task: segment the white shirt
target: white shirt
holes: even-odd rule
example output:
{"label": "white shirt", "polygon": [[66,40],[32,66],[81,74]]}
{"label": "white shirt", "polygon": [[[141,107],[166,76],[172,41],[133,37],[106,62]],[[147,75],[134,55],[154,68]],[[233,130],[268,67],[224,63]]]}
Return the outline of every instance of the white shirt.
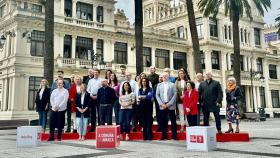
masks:
{"label": "white shirt", "polygon": [[101,80],[100,78],[94,79],[96,78],[91,78],[93,79],[90,79],[88,83],[87,92],[92,96],[97,95],[98,89],[101,88]]}
{"label": "white shirt", "polygon": [[58,111],[62,111],[66,110],[67,106],[67,104],[69,96],[68,90],[67,90],[64,88],[60,89],[58,88],[54,90],[53,90],[51,94],[50,101],[52,107],[57,107],[58,109]]}
{"label": "white shirt", "polygon": [[84,92],[82,95],[81,93],[81,105],[85,104],[84,103],[84,100],[85,94]]}
{"label": "white shirt", "polygon": [[181,87],[182,95],[184,94],[185,82],[184,80],[180,80]]}
{"label": "white shirt", "polygon": [[198,91],[200,84],[200,82],[195,82],[195,89]]}
{"label": "white shirt", "polygon": [[81,93],[80,86],[81,85],[76,85],[76,91],[79,95]]}
{"label": "white shirt", "polygon": [[41,89],[39,93],[40,101],[42,99],[43,93],[45,89],[46,88],[41,88]]}
{"label": "white shirt", "polygon": [[165,84],[163,81],[164,91],[164,102],[168,102],[168,83],[166,82]]}

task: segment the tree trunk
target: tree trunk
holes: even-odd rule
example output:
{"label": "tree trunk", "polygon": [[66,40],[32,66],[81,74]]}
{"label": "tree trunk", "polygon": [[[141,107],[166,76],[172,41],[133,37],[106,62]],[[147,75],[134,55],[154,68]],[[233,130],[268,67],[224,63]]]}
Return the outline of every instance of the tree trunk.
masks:
{"label": "tree trunk", "polygon": [[138,75],[143,72],[143,13],[142,0],[136,0],[134,1],[135,3],[135,34],[136,52],[136,74]]}
{"label": "tree trunk", "polygon": [[44,62],[44,78],[48,80],[49,84],[51,85],[53,81],[54,67],[54,0],[46,0],[45,7],[45,43]]}
{"label": "tree trunk", "polygon": [[240,42],[239,35],[240,37],[239,30],[239,13],[235,13],[233,10],[232,16],[233,14],[232,20],[233,36],[234,55],[233,74],[236,80],[236,85],[239,86],[240,86],[241,82],[240,75]]}
{"label": "tree trunk", "polygon": [[[193,49],[194,64],[194,68],[196,73],[202,73],[201,57],[200,52],[199,42],[197,30],[196,25],[194,10],[193,5],[193,1],[191,0],[186,0],[188,16],[188,18],[190,29],[192,41]],[[190,66],[189,68],[191,68]]]}

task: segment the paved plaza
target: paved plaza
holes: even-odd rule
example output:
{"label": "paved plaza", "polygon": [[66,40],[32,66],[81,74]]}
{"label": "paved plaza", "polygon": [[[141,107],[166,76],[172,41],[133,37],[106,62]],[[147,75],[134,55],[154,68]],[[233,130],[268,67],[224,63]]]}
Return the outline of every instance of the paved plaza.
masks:
{"label": "paved plaza", "polygon": [[[280,157],[280,119],[269,119],[264,122],[241,122],[241,126],[242,131],[249,132],[251,138],[250,142],[242,142],[218,143],[216,151],[208,152],[192,152],[186,150],[186,141],[122,141],[119,148],[111,150],[100,150],[95,148],[95,141],[91,140],[82,142],[78,141],[47,142],[43,142],[40,147],[32,148],[16,148],[16,130],[0,130],[0,158],[50,158],[54,157],[59,158],[84,158],[88,157],[113,158],[167,158],[203,157],[211,157],[216,158],[220,157],[227,158],[239,158],[275,157]],[[223,120],[223,132],[227,129],[225,122]]]}

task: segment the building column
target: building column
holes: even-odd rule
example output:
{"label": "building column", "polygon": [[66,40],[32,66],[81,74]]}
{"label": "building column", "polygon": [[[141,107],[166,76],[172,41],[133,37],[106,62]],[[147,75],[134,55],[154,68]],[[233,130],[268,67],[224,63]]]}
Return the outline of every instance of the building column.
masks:
{"label": "building column", "polygon": [[174,70],[174,66],[173,59],[174,50],[170,50],[170,55],[169,53],[170,60],[169,58],[170,65],[170,69],[173,70]]}
{"label": "building column", "polygon": [[[226,52],[223,52],[221,49],[220,53],[221,57],[221,68],[222,72],[221,70],[222,74],[222,88],[224,91],[227,87],[226,86],[227,78],[226,73],[227,65],[226,61],[227,55],[226,57]],[[226,106],[226,97],[223,97],[223,103],[222,106],[223,104],[225,108]]]}
{"label": "building column", "polygon": [[60,54],[63,58],[64,56],[64,40],[65,34],[60,34],[58,37],[60,42],[59,49],[59,53],[57,54]]}
{"label": "building column", "polygon": [[187,66],[189,73],[190,76],[193,80],[195,78],[196,74],[194,73],[196,73],[194,69],[189,67],[194,65],[194,60],[193,53],[187,53],[187,60],[188,68]]}
{"label": "building column", "polygon": [[243,56],[244,64],[244,71],[249,71],[248,68],[248,64],[247,57],[245,56]]}
{"label": "building column", "polygon": [[257,106],[256,110],[256,112],[258,108],[261,107],[260,94],[260,87],[258,86],[256,86],[256,96],[257,98],[256,103],[257,101],[256,108]]}
{"label": "building column", "polygon": [[1,111],[5,111],[6,109],[6,103],[7,89],[7,80],[5,77],[3,80],[2,95],[2,101],[1,105],[2,105],[1,107]]}
{"label": "building column", "polygon": [[263,73],[265,74],[263,74],[265,78],[264,80],[265,94],[266,107],[268,108],[272,108],[271,92],[270,90],[269,79],[268,81],[269,77],[269,69],[267,61],[267,59],[264,59],[263,62]]}
{"label": "building column", "polygon": [[72,17],[75,18],[76,18],[76,6],[77,0],[73,0],[72,3]]}
{"label": "building column", "polygon": [[[92,14],[92,21],[97,22],[97,17],[96,16],[97,16],[97,6],[96,5],[93,5],[93,14]],[[103,10],[105,10],[105,8]],[[105,11],[104,11],[105,12]],[[103,13],[104,14],[104,13]],[[103,15],[104,16],[104,15]]]}
{"label": "building column", "polygon": [[251,94],[250,87],[248,86],[245,87],[245,91],[246,95],[245,93],[246,99],[245,97],[246,101],[246,106],[245,104],[246,108],[246,111],[251,111],[248,109],[251,109],[251,104],[252,106],[251,101]]}
{"label": "building column", "polygon": [[257,87],[255,86],[251,87],[253,88],[253,93],[254,105],[251,106],[255,106],[251,108],[255,108],[255,112],[257,112],[258,104],[257,97],[258,99],[257,94],[257,89],[256,91]]}
{"label": "building column", "polygon": [[210,50],[204,50],[205,56],[205,71],[207,72],[212,70],[211,56],[211,52],[213,51]]}
{"label": "building column", "polygon": [[210,35],[209,22],[209,18],[205,18],[204,16],[203,20],[204,18],[203,22],[204,20],[204,39],[206,40],[210,39]]}
{"label": "building column", "polygon": [[252,60],[251,62],[251,57],[247,57],[247,62],[248,60],[247,65],[248,63],[247,67],[248,65],[248,70],[249,72],[252,68],[252,62],[251,64]]}
{"label": "building column", "polygon": [[151,49],[151,56],[152,64],[150,65],[155,66],[156,66],[156,62],[155,53],[156,49],[157,48],[153,47]]}
{"label": "building column", "polygon": [[60,8],[61,12],[60,12],[63,17],[65,13],[64,14],[65,9],[64,11],[65,5],[64,1],[66,0],[61,0],[61,4]]}
{"label": "building column", "polygon": [[76,40],[77,36],[72,35],[72,39],[71,50],[71,55],[74,60],[76,57]]}
{"label": "building column", "polygon": [[13,100],[14,100],[13,96],[14,90],[14,84],[13,86],[14,77],[10,77],[9,80],[9,85],[10,85],[9,89],[8,104],[8,111],[11,111],[13,104]]}

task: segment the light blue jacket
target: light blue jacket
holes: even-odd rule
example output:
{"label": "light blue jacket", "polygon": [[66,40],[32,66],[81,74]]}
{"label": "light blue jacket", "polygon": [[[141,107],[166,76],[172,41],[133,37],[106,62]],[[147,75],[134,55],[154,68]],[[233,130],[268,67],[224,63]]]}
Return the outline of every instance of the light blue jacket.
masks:
{"label": "light blue jacket", "polygon": [[[167,95],[168,101],[167,106],[168,104],[168,109],[171,110],[175,110],[176,106],[177,92],[176,88],[174,83],[168,82],[167,81],[168,86]],[[157,87],[156,94],[156,98],[160,107],[161,110],[164,110],[161,107],[161,105],[165,102],[164,99],[164,83],[162,82],[163,83],[159,83]]]}

